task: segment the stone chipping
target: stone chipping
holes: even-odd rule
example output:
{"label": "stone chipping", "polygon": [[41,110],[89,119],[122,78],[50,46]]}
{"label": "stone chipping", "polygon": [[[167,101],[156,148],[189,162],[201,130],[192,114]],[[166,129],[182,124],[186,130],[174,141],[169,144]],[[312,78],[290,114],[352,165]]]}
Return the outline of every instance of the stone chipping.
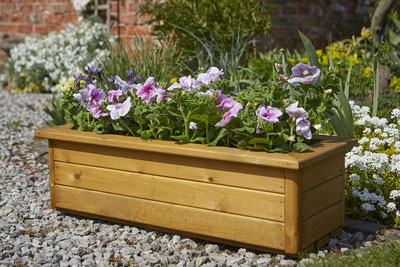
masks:
{"label": "stone chipping", "polygon": [[[288,266],[303,265],[325,257],[331,252],[349,254],[353,248],[370,247],[375,241],[375,236],[359,232],[352,234],[344,232],[336,239],[331,239],[328,245],[300,260],[281,255],[265,253],[171,234],[70,215],[50,210],[49,173],[46,149],[34,142],[34,130],[43,127],[49,118],[42,110],[50,101],[52,95],[40,94],[13,94],[0,88],[0,257],[0,266],[173,266]],[[389,234],[396,237],[399,233],[394,230]]]}

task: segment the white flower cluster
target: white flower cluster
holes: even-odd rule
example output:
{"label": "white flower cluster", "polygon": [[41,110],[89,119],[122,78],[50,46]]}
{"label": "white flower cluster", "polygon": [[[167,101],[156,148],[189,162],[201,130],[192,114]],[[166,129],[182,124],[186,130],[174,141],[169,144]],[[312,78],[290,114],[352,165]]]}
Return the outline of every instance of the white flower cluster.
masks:
{"label": "white flower cluster", "polygon": [[346,154],[345,164],[347,173],[346,197],[348,196],[360,206],[364,212],[372,212],[384,219],[388,217],[388,214],[392,214],[394,219],[400,219],[400,124],[400,110],[396,109],[392,111],[390,120],[383,118],[371,117],[369,108],[357,106],[351,101],[351,105],[355,122],[355,132],[358,139],[358,145]]}
{"label": "white flower cluster", "polygon": [[81,13],[81,12],[85,11],[87,6],[91,1],[92,0],[71,0],[73,6],[75,10]]}
{"label": "white flower cluster", "polygon": [[13,64],[14,71],[22,76],[29,75],[30,71],[39,69],[43,69],[46,77],[43,78],[44,86],[45,91],[55,91],[55,86],[63,77],[67,78],[73,75],[78,69],[82,69],[89,64],[93,64],[93,62],[106,55],[108,51],[103,49],[107,40],[111,40],[107,32],[106,26],[102,24],[89,22],[84,21],[79,27],[69,24],[67,28],[57,33],[53,32],[42,38],[26,37],[25,41],[12,49],[9,64]]}

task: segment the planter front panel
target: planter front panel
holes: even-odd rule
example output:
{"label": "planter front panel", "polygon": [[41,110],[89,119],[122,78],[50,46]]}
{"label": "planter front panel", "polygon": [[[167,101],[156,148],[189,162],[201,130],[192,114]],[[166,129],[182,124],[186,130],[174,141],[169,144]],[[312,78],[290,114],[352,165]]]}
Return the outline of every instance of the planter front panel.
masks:
{"label": "planter front panel", "polygon": [[146,199],[188,206],[210,210],[284,222],[284,195],[280,194],[212,184],[208,183],[196,182],[159,176],[95,167],[59,162],[55,162],[55,183],[61,185],[110,193]]}
{"label": "planter front panel", "polygon": [[130,149],[124,149],[78,143],[58,141],[54,141],[54,159],[58,161],[120,170],[184,179],[201,182],[253,189],[263,191],[279,193],[284,193],[284,169],[240,163],[209,159],[149,152]]}

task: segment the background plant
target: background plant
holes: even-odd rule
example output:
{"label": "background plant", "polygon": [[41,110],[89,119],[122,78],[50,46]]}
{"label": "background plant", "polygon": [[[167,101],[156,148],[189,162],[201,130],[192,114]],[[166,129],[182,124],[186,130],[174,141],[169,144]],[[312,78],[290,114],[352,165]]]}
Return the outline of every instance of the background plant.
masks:
{"label": "background plant", "polygon": [[6,74],[9,85],[12,89],[18,92],[47,92],[56,90],[55,86],[63,77],[68,78],[79,69],[83,69],[95,61],[95,57],[100,58],[106,54],[105,46],[110,37],[107,32],[105,25],[90,21],[84,21],[81,26],[68,25],[66,29],[58,33],[53,32],[42,38],[26,37],[25,42],[18,45],[11,50],[11,56],[6,67]]}
{"label": "background plant", "polygon": [[188,31],[199,37],[211,40],[212,35],[217,36],[228,48],[232,42],[232,34],[237,33],[240,26],[245,39],[264,34],[268,32],[270,28],[269,12],[272,10],[267,6],[268,0],[249,0],[245,1],[223,0],[216,1],[210,0],[171,0],[167,1],[155,0],[145,0],[140,7],[140,15],[150,15],[151,19],[147,23],[153,26],[153,32],[159,39],[164,40],[173,32],[177,38],[178,43],[178,47],[183,49],[185,55],[192,55],[195,47],[191,36],[181,29]]}

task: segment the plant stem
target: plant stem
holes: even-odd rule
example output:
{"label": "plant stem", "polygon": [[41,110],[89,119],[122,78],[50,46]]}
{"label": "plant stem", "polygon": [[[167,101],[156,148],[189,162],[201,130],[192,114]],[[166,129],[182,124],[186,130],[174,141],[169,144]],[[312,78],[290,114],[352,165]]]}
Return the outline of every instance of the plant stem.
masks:
{"label": "plant stem", "polygon": [[121,124],[126,127],[129,132],[132,136],[136,136],[135,135],[131,130],[130,127],[129,127],[121,120],[120,119]]}

